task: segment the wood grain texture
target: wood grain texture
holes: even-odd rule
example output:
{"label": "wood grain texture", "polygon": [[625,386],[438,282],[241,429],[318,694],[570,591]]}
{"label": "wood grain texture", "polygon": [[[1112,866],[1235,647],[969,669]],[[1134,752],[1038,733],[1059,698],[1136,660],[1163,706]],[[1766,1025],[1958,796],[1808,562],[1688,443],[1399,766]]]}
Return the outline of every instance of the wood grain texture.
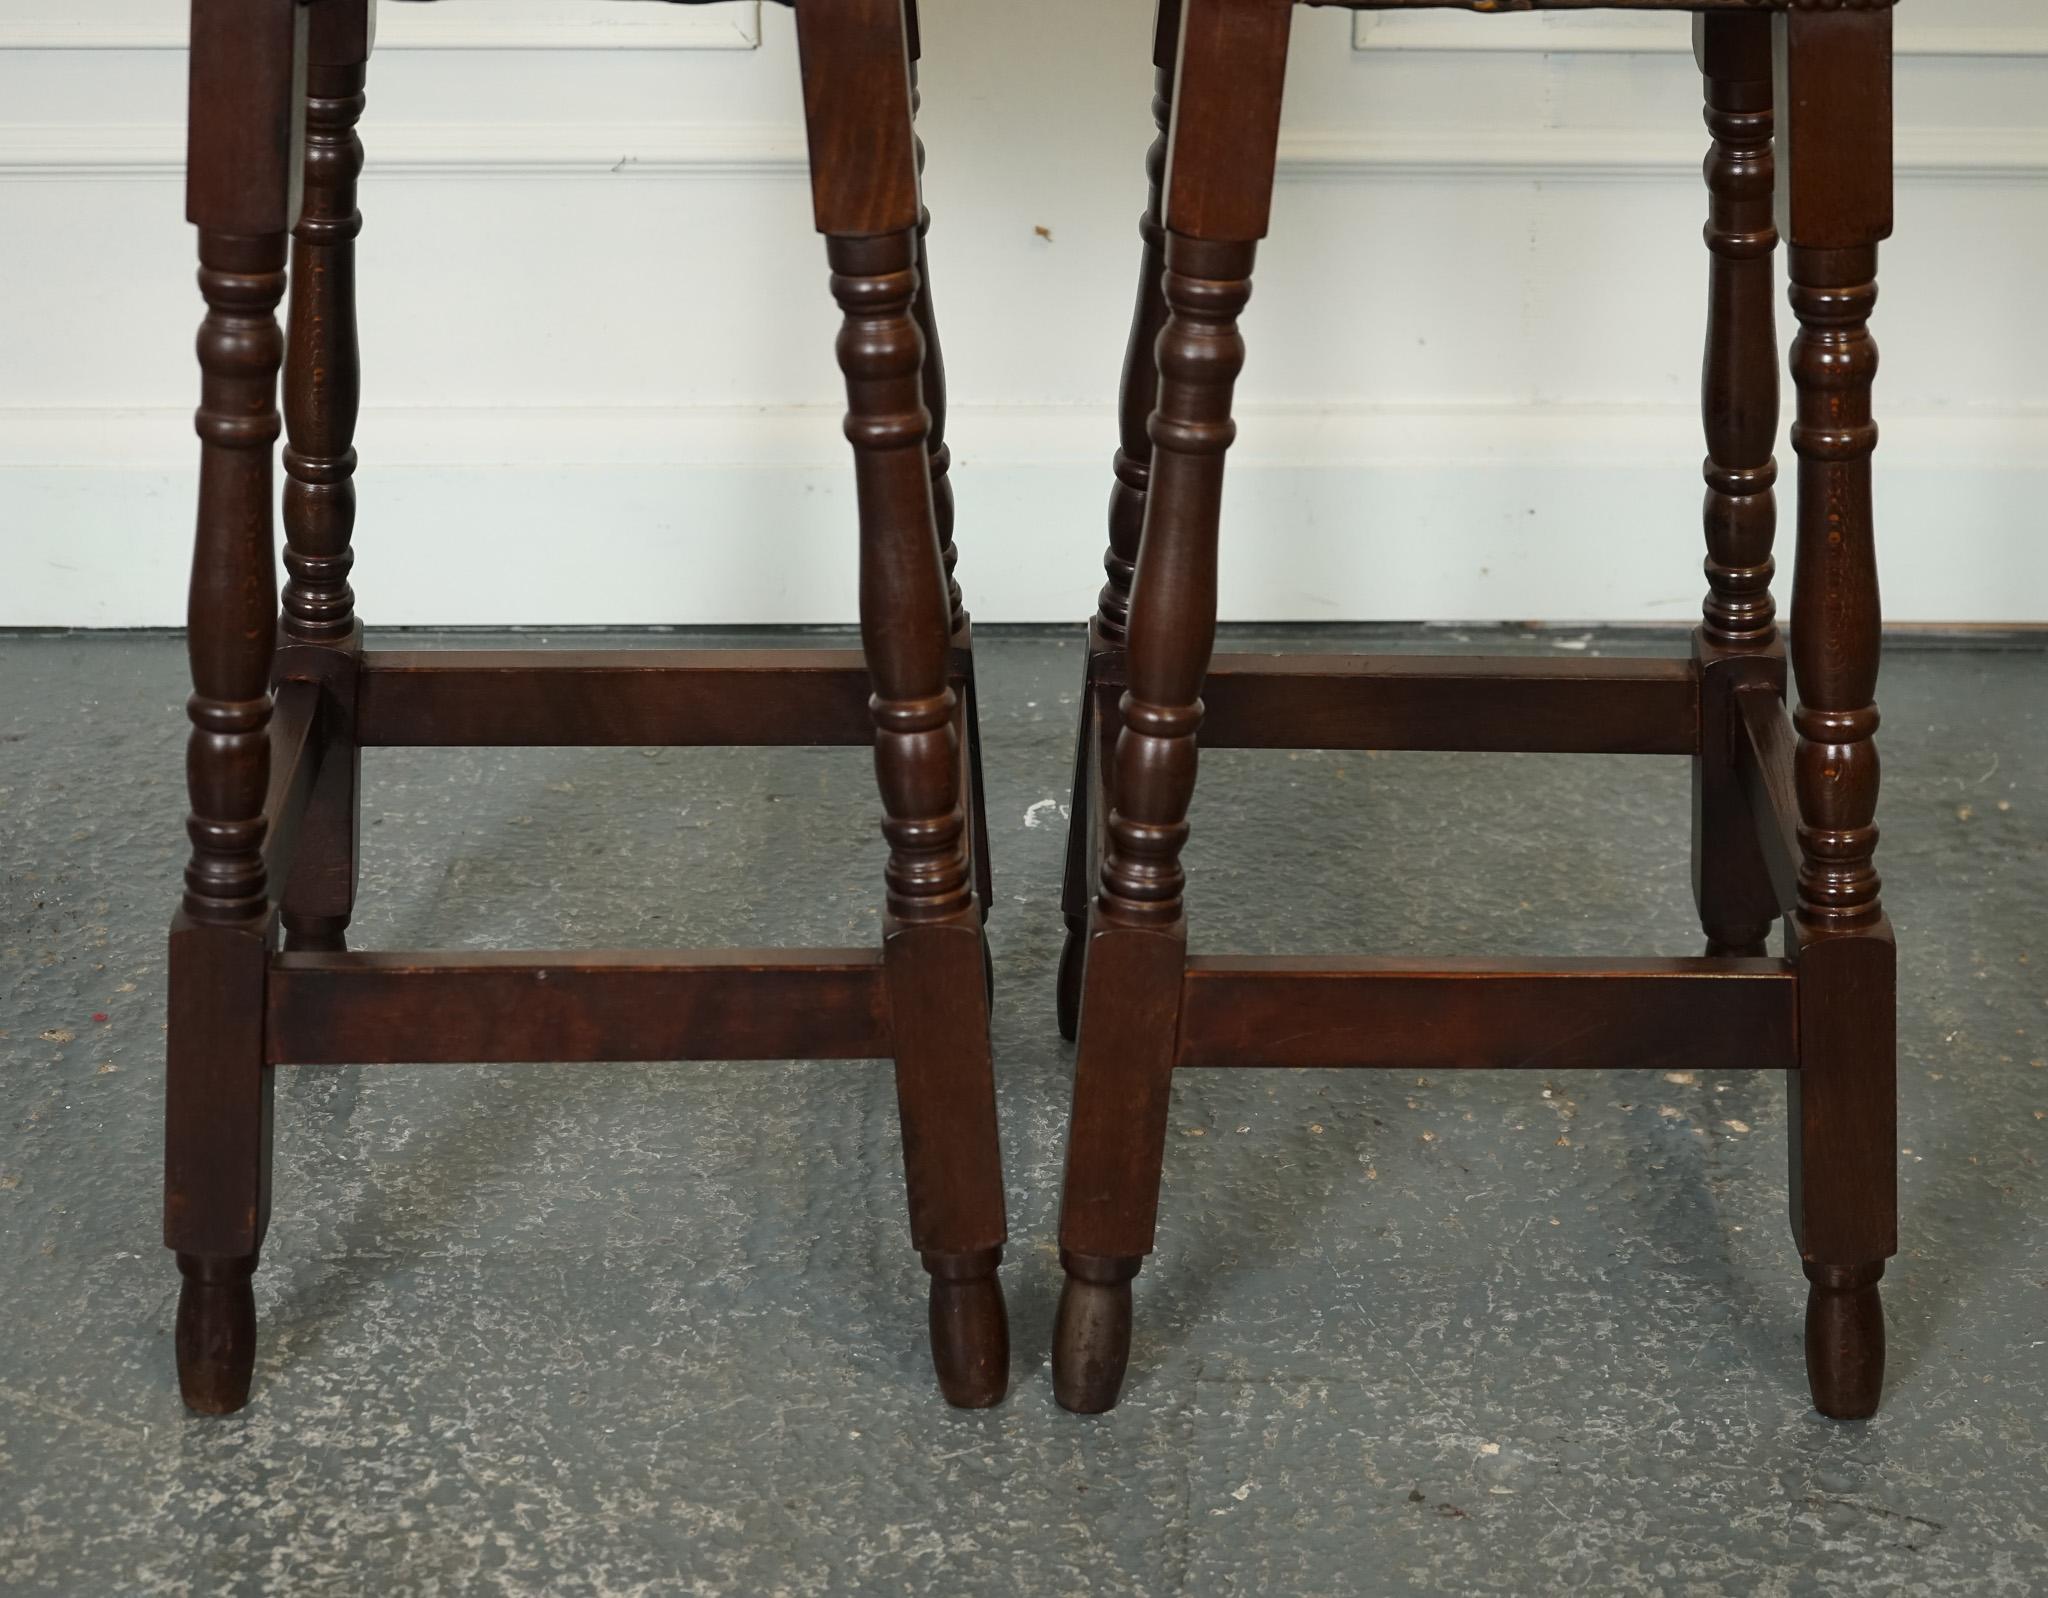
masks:
{"label": "wood grain texture", "polygon": [[1290,0],[1184,0],[1166,183],[1165,221],[1169,231],[1185,239],[1244,244],[1263,238],[1267,233],[1293,6]]}
{"label": "wood grain texture", "polygon": [[1874,245],[1893,232],[1894,134],[1892,67],[1893,18],[1889,9],[1826,9],[1792,11],[1775,19],[1775,97],[1779,137],[1778,231],[1797,249],[1852,250]]}
{"label": "wood grain texture", "polygon": [[867,665],[858,650],[531,650],[367,651],[363,658],[357,734],[366,747],[550,747],[868,746],[874,739]]}
{"label": "wood grain texture", "polygon": [[283,954],[272,961],[265,1051],[271,1064],[311,1065],[887,1058],[891,1042],[880,951],[869,949]]}
{"label": "wood grain texture", "polygon": [[1423,1071],[1477,1069],[1568,1070],[1783,1070],[1796,1068],[1795,973],[1789,962],[1771,960],[1563,959],[1513,961],[1203,956],[1188,961],[1177,1067],[1369,1068]]}
{"label": "wood grain texture", "polygon": [[891,924],[884,936],[885,964],[912,1241],[930,1277],[928,1309],[934,1359],[942,1390],[956,1408],[984,1408],[999,1402],[1009,1386],[1007,1317],[996,1275],[1007,1233],[981,932],[978,919],[970,914],[945,923]]}
{"label": "wood grain texture", "polygon": [[1104,922],[1098,911],[1088,954],[1061,1213],[1061,1247],[1078,1255],[1108,1258],[1141,1256],[1152,1248],[1158,1201],[1158,1170],[1165,1143],[1167,1108],[1176,1053],[1186,943],[1178,927],[1125,929]]}
{"label": "wood grain texture", "polygon": [[1295,748],[1692,755],[1699,746],[1698,676],[1693,662],[1681,659],[1225,654],[1214,659],[1203,686],[1205,713],[1198,741],[1206,748]]}
{"label": "wood grain texture", "polygon": [[1791,1079],[1788,1146],[1793,1232],[1809,1282],[1806,1347],[1809,1383],[1816,1409],[1833,1418],[1852,1419],[1873,1415],[1881,1402],[1885,1369],[1884,1323],[1878,1285],[1887,1261],[1898,1249],[1897,1220],[1896,950],[1888,921],[1852,937],[1799,938],[1801,1070]]}
{"label": "wood grain texture", "polygon": [[819,232],[845,239],[911,232],[919,224],[919,206],[908,32],[902,0],[832,0],[831,5],[801,4],[795,12],[802,69],[815,217]]}
{"label": "wood grain texture", "polygon": [[187,158],[187,220],[201,229],[247,238],[285,233],[297,219],[303,174],[304,106],[310,12],[297,0],[190,0],[189,103]]}

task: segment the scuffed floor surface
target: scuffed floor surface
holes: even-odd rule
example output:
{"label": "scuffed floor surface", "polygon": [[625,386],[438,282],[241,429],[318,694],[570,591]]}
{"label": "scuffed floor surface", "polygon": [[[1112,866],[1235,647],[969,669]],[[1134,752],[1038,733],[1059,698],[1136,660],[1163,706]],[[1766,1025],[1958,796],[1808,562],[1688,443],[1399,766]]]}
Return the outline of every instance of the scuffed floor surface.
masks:
{"label": "scuffed floor surface", "polygon": [[[997,1052],[1012,1208],[1013,1396],[992,1414],[946,1410],[924,1352],[922,1274],[907,1244],[891,1083],[881,1065],[304,1070],[279,1081],[274,1222],[258,1292],[264,1330],[253,1407],[226,1422],[187,1418],[171,1370],[175,1268],[157,1242],[164,931],[182,858],[183,651],[170,637],[19,638],[0,644],[0,849],[4,849],[4,1139],[0,1144],[0,1590],[10,1594],[1095,1594],[2032,1594],[2048,1591],[2048,852],[2048,737],[2039,653],[1902,642],[1887,662],[1882,865],[1902,950],[1903,1250],[1886,1285],[1893,1353],[1887,1408],[1871,1425],[1831,1425],[1808,1409],[1799,1354],[1803,1285],[1785,1227],[1783,1086],[1765,1076],[1213,1073],[1176,1085],[1159,1251],[1138,1283],[1138,1343],[1124,1407],[1097,1421],[1056,1409],[1045,1363],[1058,1274],[1054,1230],[1070,1054],[1052,1024],[1059,883],[1078,635],[990,636],[983,661],[996,863]],[[876,935],[880,857],[868,760],[858,752],[628,752],[380,752],[369,759],[360,947],[849,943]],[[1197,947],[1259,951],[1694,953],[1683,761],[1222,753],[1206,758],[1190,860]],[[1325,634],[1319,646],[1680,650],[1680,638]]]}

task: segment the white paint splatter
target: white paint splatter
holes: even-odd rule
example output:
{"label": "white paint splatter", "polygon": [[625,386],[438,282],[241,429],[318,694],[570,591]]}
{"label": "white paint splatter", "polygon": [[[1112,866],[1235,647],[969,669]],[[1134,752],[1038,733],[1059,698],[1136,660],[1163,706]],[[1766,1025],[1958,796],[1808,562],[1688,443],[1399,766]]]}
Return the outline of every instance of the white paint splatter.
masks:
{"label": "white paint splatter", "polygon": [[1030,829],[1036,829],[1046,824],[1043,812],[1054,811],[1061,820],[1068,820],[1068,809],[1055,798],[1047,798],[1031,805],[1024,813],[1024,825]]}

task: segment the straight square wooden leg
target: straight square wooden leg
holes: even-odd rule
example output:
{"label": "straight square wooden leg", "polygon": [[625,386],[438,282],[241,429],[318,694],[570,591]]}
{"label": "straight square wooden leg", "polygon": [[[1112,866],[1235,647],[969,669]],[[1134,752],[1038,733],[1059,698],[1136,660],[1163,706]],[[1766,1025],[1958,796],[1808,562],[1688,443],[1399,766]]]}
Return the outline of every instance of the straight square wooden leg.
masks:
{"label": "straight square wooden leg", "polygon": [[1115,1404],[1130,1355],[1130,1282],[1153,1243],[1185,959],[1182,851],[1195,781],[1202,687],[1215,637],[1218,534],[1225,455],[1234,437],[1231,400],[1245,354],[1236,319],[1249,298],[1254,258],[1268,221],[1291,8],[1274,0],[1186,0],[1173,131],[1176,182],[1167,197],[1164,293],[1170,317],[1158,343],[1160,394],[1148,428],[1154,454],[1128,623],[1128,673],[1099,894],[1091,922],[1061,1223],[1062,1259],[1067,1275],[1053,1347],[1055,1394],[1068,1409],[1097,1413]]}
{"label": "straight square wooden leg", "polygon": [[945,1398],[957,1407],[976,1408],[997,1405],[1007,1393],[1010,1354],[1006,1311],[998,1273],[1007,1233],[980,930],[954,923],[892,926],[885,942],[912,1240],[931,1279],[928,1312],[934,1363]]}
{"label": "straight square wooden leg", "polygon": [[1779,214],[1790,244],[1791,300],[1800,324],[1791,362],[1800,402],[1792,441],[1801,465],[1791,654],[1797,689],[1795,770],[1802,856],[1792,937],[1799,966],[1800,1070],[1792,1076],[1791,1169],[1793,1227],[1810,1284],[1805,1350],[1815,1406],[1838,1419],[1869,1416],[1880,1402],[1886,1351],[1878,1282],[1897,1245],[1895,953],[1873,862],[1879,775],[1876,696],[1881,629],[1872,496],[1872,458],[1878,435],[1870,404],[1879,358],[1867,324],[1877,297],[1878,243],[1891,233],[1891,11],[1795,11],[1776,17],[1778,100],[1787,122],[1787,180]]}
{"label": "straight square wooden leg", "polygon": [[798,8],[818,227],[827,237],[834,293],[846,318],[837,349],[850,396],[846,430],[855,452],[860,520],[862,634],[873,685],[876,763],[890,849],[885,947],[913,1237],[932,1279],[930,1314],[934,1358],[942,1391],[956,1406],[981,1407],[1001,1401],[1008,1381],[1007,1322],[997,1274],[1006,1231],[986,998],[962,774],[961,707],[950,684],[951,604],[934,507],[923,377],[926,347],[916,319],[918,195],[911,117],[908,32],[903,0],[842,0]]}

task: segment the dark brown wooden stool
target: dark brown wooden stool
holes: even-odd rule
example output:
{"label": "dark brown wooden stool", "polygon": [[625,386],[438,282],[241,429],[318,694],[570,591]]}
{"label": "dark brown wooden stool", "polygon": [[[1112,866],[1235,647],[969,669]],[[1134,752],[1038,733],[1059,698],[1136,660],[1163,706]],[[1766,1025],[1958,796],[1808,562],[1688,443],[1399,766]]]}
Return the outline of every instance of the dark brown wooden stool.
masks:
{"label": "dark brown wooden stool", "polygon": [[[1805,1350],[1814,1404],[1831,1417],[1866,1417],[1878,1407],[1885,1354],[1878,1281],[1896,1246],[1894,946],[1874,870],[1879,609],[1872,527],[1872,312],[1879,242],[1891,233],[1891,0],[1607,0],[1614,9],[1692,12],[1706,98],[1711,286],[1705,379],[1707,600],[1689,661],[1225,656],[1214,661],[1219,505],[1256,243],[1267,229],[1293,0],[1162,0],[1157,36],[1158,122],[1137,321],[1129,349],[1107,571],[1091,633],[1065,898],[1070,938],[1061,973],[1061,1028],[1080,1037],[1060,1236],[1067,1275],[1053,1358],[1059,1402],[1088,1413],[1114,1405],[1129,1361],[1132,1279],[1152,1247],[1173,1070],[1249,1066],[1457,1069],[1540,1061],[1541,1068],[1783,1069],[1790,1090],[1791,1215],[1809,1286]],[[1188,958],[1180,859],[1200,740],[1204,747],[1649,753],[1691,757],[1694,777],[1693,881],[1708,954],[1672,961]],[[1800,491],[1790,654],[1799,707],[1785,714],[1786,660],[1770,597],[1779,398],[1772,302],[1778,230],[1789,242]],[[1587,0],[1464,0],[1474,10],[1574,9]],[[1461,0],[1349,0],[1353,9],[1457,5]],[[1774,181],[1774,103],[1783,126],[1783,182]],[[1765,938],[1782,915],[1786,958],[1767,958]]]}
{"label": "dark brown wooden stool", "polygon": [[[190,608],[192,856],[170,942],[166,1236],[184,1274],[175,1341],[184,1400],[197,1411],[232,1412],[248,1400],[255,1352],[254,1272],[270,1214],[272,1066],[430,1062],[895,1059],[914,1242],[931,1276],[930,1331],[941,1390],[957,1406],[993,1405],[1007,1386],[1008,1336],[997,1270],[1006,1236],[985,989],[986,830],[980,819],[970,631],[952,568],[942,369],[925,274],[913,89],[914,19],[903,0],[803,0],[797,11],[817,217],[846,321],[839,342],[858,483],[863,651],[393,652],[365,650],[349,584],[360,376],[353,302],[359,138],[375,0],[193,0],[188,207],[199,232],[203,296],[200,503]],[[396,746],[870,745],[874,746],[890,850],[881,948],[590,953],[352,953],[344,945],[356,891],[360,750]],[[280,621],[272,515],[279,367],[285,370],[285,583]],[[290,284],[289,338],[274,315]]]}

